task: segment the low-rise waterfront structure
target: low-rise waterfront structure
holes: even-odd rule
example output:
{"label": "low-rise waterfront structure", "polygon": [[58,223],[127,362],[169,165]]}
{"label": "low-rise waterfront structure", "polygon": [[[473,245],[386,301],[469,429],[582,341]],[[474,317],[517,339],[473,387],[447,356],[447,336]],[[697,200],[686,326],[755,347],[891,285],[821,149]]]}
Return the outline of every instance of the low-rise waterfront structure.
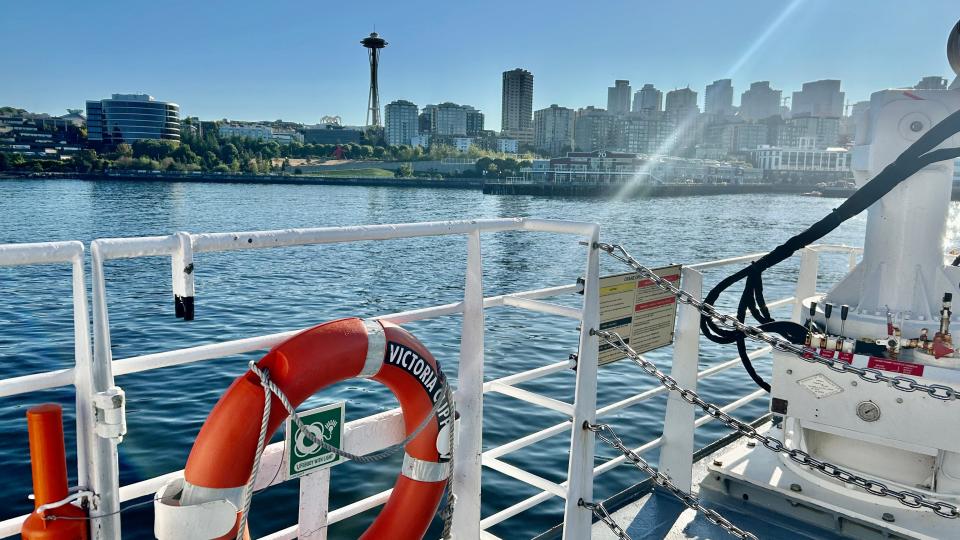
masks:
{"label": "low-rise waterfront structure", "polygon": [[320,125],[305,127],[303,131],[304,142],[311,144],[348,144],[350,143],[359,144],[362,137],[362,131],[358,128],[345,127],[337,124],[320,124]]}
{"label": "low-rise waterfront structure", "polygon": [[225,124],[219,126],[218,131],[221,138],[243,137],[259,140],[270,140],[275,141],[281,144],[289,144],[292,142],[304,142],[304,138],[302,134],[293,131],[277,130],[270,127],[256,124],[241,124]]}
{"label": "low-rise waterfront structure", "polygon": [[625,152],[596,151],[592,152],[568,152],[565,156],[546,160],[534,160],[531,166],[522,170],[524,181],[529,183],[595,185],[643,183],[659,185],[668,184],[754,184],[762,182],[762,172],[747,163],[683,158],[661,155],[648,155]]}
{"label": "low-rise waterfront structure", "polygon": [[113,94],[110,99],[96,100],[88,100],[86,104],[88,133],[87,137],[90,144],[111,148],[120,143],[128,143],[146,139],[180,141],[180,130],[179,107],[176,103],[158,101],[152,96],[145,94]]}

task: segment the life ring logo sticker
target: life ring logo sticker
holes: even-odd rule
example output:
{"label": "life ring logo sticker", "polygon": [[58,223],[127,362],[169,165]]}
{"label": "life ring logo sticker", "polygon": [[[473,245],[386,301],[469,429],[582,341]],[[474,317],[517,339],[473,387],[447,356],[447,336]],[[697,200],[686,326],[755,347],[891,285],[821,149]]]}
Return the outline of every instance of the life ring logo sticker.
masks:
{"label": "life ring logo sticker", "polygon": [[[312,441],[291,419],[286,420],[284,456],[287,479],[300,477],[322,469],[331,467],[344,460],[341,456]],[[339,402],[309,410],[298,415],[308,430],[326,443],[338,449],[342,449],[345,402]]]}

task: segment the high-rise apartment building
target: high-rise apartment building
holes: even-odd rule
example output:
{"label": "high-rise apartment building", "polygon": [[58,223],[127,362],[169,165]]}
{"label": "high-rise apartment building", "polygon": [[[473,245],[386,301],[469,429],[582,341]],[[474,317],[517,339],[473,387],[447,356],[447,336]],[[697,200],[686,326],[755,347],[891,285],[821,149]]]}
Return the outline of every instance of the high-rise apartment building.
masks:
{"label": "high-rise apartment building", "polygon": [[803,83],[801,91],[793,93],[791,104],[791,116],[805,116],[839,118],[843,115],[845,93],[840,91],[841,81],[837,80],[820,80],[811,82]]}
{"label": "high-rise apartment building", "polygon": [[615,117],[606,110],[590,106],[578,110],[575,117],[574,136],[574,150],[579,151],[586,151],[605,150],[611,148],[611,137]]}
{"label": "high-rise apartment building", "polygon": [[721,117],[733,115],[733,89],[731,79],[720,79],[706,86],[704,113]]}
{"label": "high-rise apartment building", "polygon": [[634,96],[633,107],[633,112],[650,111],[661,111],[663,106],[663,93],[652,85],[648,83],[643,86]]}
{"label": "high-rise apartment building", "polygon": [[697,104],[697,93],[688,87],[687,88],[677,89],[671,91],[666,94],[665,105],[665,111],[670,112],[699,113],[699,108]]}
{"label": "high-rise apartment building", "polygon": [[464,105],[466,116],[466,135],[469,137],[479,136],[484,129],[484,114],[480,111],[470,106]]}
{"label": "high-rise apartment building", "polygon": [[419,122],[418,121],[418,109],[417,105],[409,101],[403,100],[397,100],[386,105],[385,110],[385,121],[384,136],[388,145],[411,145],[412,138],[418,135]]}
{"label": "high-rise apartment building", "polygon": [[607,109],[611,114],[618,115],[625,114],[630,112],[631,98],[631,88],[628,80],[616,80],[614,86],[608,88],[608,96]]}
{"label": "high-rise apartment building", "polygon": [[772,117],[780,115],[781,100],[782,92],[771,88],[769,81],[761,81],[752,83],[749,89],[742,93],[739,113],[741,118],[750,121],[763,120]]}
{"label": "high-rise apartment building", "polygon": [[533,139],[532,110],[533,102],[533,75],[528,71],[519,68],[502,73],[502,113],[501,130],[504,137],[514,138],[523,143],[530,144]]}
{"label": "high-rise apartment building", "polygon": [[88,141],[93,144],[111,147],[124,142],[129,143],[137,140],[150,139],[180,141],[180,131],[179,106],[174,103],[156,101],[152,96],[145,94],[113,94],[111,98],[97,101],[93,100],[86,101],[88,136]]}
{"label": "high-rise apartment building", "polygon": [[574,126],[574,110],[554,104],[547,108],[536,111],[534,115],[534,140],[535,146],[538,150],[552,155],[557,155],[573,148]]}

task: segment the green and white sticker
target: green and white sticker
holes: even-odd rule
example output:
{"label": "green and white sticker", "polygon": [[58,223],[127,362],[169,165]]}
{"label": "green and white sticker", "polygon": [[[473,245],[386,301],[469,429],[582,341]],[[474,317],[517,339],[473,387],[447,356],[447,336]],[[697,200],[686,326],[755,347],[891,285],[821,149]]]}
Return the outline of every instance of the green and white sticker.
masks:
{"label": "green and white sticker", "polygon": [[[287,465],[287,478],[297,478],[322,469],[330,467],[345,460],[341,456],[324,448],[310,440],[291,419],[287,419],[286,424],[285,458]],[[342,448],[345,402],[339,402],[310,410],[299,414],[302,421],[306,428],[323,441],[338,449]]]}

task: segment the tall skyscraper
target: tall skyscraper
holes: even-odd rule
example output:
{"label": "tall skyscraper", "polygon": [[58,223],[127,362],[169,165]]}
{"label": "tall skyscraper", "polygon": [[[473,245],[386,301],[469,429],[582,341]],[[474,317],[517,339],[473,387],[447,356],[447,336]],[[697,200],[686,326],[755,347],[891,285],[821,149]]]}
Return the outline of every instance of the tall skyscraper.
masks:
{"label": "tall skyscraper", "polygon": [[686,111],[687,112],[693,111],[698,113],[699,109],[697,102],[697,93],[688,87],[687,88],[677,89],[671,91],[666,94],[665,105],[665,111],[670,112]]}
{"label": "tall skyscraper", "polygon": [[775,90],[770,87],[769,81],[762,81],[752,83],[749,89],[741,94],[740,117],[748,121],[752,121],[761,120],[780,115],[781,99],[782,94],[780,90]]}
{"label": "tall skyscraper", "polygon": [[611,148],[611,139],[614,117],[606,110],[589,106],[578,110],[575,117],[574,138],[574,150],[579,151],[585,151],[606,150]]}
{"label": "tall skyscraper", "polygon": [[661,111],[663,103],[663,93],[652,85],[648,83],[643,86],[634,96],[633,107],[633,112],[648,111]]}
{"label": "tall skyscraper", "polygon": [[502,72],[502,113],[501,130],[504,137],[514,138],[523,143],[530,144],[533,139],[532,115],[533,91],[533,76],[530,72],[523,69],[518,68],[513,70]]}
{"label": "tall skyscraper", "polygon": [[803,83],[801,91],[793,93],[791,105],[791,116],[805,116],[839,118],[843,115],[845,93],[840,91],[841,80],[820,80],[811,82]]}
{"label": "tall skyscraper", "polygon": [[712,84],[706,86],[704,112],[711,115],[722,116],[731,116],[733,113],[733,89],[731,79],[715,80]]}
{"label": "tall skyscraper", "polygon": [[410,145],[412,140],[418,133],[418,110],[417,105],[409,101],[403,100],[397,100],[386,105],[385,110],[385,128],[384,133],[386,141],[388,145]]}
{"label": "tall skyscraper", "polygon": [[607,110],[614,115],[630,113],[631,88],[628,80],[616,80],[614,86],[608,88],[608,97]]}
{"label": "tall skyscraper", "polygon": [[574,110],[554,104],[549,107],[535,112],[534,127],[536,148],[551,155],[557,155],[568,149],[572,149],[574,133]]}
{"label": "tall skyscraper", "polygon": [[468,105],[463,105],[466,112],[466,135],[470,137],[478,136],[484,129],[484,114],[480,111]]}

